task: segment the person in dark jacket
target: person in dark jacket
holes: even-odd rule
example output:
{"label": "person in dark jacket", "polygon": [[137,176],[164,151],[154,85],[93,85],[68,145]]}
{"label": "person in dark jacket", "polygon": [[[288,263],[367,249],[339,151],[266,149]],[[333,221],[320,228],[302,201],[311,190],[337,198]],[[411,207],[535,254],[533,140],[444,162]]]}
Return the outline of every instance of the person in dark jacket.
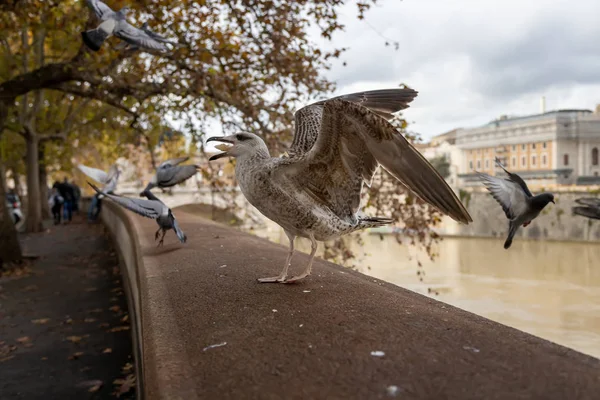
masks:
{"label": "person in dark jacket", "polygon": [[72,205],[75,200],[75,194],[73,188],[69,183],[67,178],[65,177],[63,183],[56,182],[52,187],[57,189],[64,200],[63,207],[63,219],[65,223],[71,222],[72,216]]}

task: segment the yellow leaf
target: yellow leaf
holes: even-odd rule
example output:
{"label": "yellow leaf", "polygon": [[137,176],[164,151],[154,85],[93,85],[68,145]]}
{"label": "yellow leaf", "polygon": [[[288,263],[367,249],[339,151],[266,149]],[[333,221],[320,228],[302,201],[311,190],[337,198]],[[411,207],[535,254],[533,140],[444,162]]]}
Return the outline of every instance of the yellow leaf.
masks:
{"label": "yellow leaf", "polygon": [[31,321],[32,323],[37,324],[46,324],[51,319],[47,318],[43,318],[39,319],[35,319]]}
{"label": "yellow leaf", "polygon": [[22,344],[26,343],[30,341],[30,338],[27,336],[23,336],[25,337],[21,337],[17,339],[17,343],[18,342]]}
{"label": "yellow leaf", "polygon": [[104,354],[107,354],[112,353],[112,349],[110,348],[105,348],[103,351]]}
{"label": "yellow leaf", "polygon": [[78,336],[68,336],[70,337],[65,338],[73,343],[79,343],[82,339],[82,337]]}

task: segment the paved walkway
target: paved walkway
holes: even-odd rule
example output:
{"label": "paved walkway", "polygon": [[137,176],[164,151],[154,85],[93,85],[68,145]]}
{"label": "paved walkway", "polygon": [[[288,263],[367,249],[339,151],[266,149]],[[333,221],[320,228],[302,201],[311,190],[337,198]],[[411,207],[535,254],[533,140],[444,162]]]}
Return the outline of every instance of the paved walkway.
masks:
{"label": "paved walkway", "polygon": [[[102,224],[88,225],[76,221],[72,225],[52,227],[48,232],[22,236],[24,252],[40,257],[31,264],[28,276],[0,278],[0,399],[114,399],[117,392],[128,388],[128,382],[116,381],[134,373],[126,298],[122,290],[117,258],[108,238],[104,236]],[[131,390],[119,398],[133,398]]]}

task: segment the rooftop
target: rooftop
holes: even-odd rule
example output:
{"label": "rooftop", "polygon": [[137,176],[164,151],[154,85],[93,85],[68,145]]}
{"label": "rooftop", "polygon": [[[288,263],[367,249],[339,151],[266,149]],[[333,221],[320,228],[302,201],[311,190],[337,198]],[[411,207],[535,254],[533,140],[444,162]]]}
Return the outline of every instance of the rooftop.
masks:
{"label": "rooftop", "polygon": [[587,109],[564,109],[560,110],[549,111],[544,113],[536,114],[525,116],[517,116],[511,117],[507,116],[503,116],[484,125],[482,127],[494,126],[498,126],[516,124],[535,120],[561,116],[573,118],[578,116],[592,114],[593,112]]}

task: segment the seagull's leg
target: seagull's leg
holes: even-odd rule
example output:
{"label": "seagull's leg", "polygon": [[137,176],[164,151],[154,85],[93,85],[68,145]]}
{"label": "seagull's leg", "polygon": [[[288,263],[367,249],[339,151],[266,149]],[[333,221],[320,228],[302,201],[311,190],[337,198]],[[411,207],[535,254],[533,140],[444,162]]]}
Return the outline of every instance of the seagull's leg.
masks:
{"label": "seagull's leg", "polygon": [[311,250],[309,262],[306,268],[303,273],[297,276],[295,276],[289,279],[284,281],[283,283],[293,283],[298,281],[310,275],[311,274],[312,266],[317,248],[318,248],[318,244],[316,240],[312,234],[310,235],[311,243]]}
{"label": "seagull's leg", "polygon": [[279,275],[274,277],[260,278],[257,280],[261,283],[267,283],[284,282],[287,277],[288,270],[289,268],[294,251],[294,242],[295,236],[290,233],[285,231],[290,243],[288,255],[283,269]]}

